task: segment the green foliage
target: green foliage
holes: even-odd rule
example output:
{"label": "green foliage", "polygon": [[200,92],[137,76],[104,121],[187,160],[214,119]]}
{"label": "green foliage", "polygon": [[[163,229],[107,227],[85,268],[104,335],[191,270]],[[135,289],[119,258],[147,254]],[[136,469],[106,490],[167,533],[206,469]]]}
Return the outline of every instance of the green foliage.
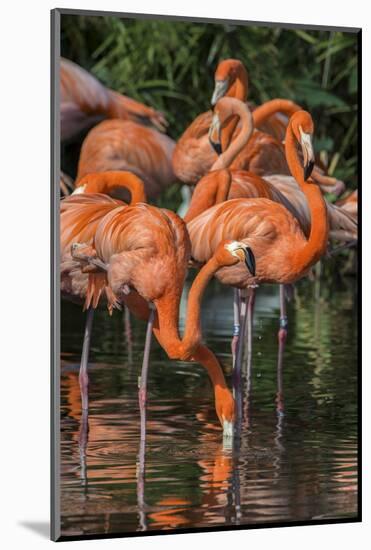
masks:
{"label": "green foliage", "polygon": [[240,59],[248,69],[250,81],[249,99],[256,104],[278,97],[291,98],[311,112],[316,124],[316,148],[328,162],[330,172],[344,180],[354,188],[357,184],[357,39],[356,34],[322,31],[288,30],[230,24],[212,24],[157,20],[141,20],[86,16],[62,16],[62,55],[75,61],[89,70],[108,86],[148,104],[165,113],[169,122],[169,133],[175,140],[199,113],[208,109],[213,88],[213,74],[220,59],[231,57]]}

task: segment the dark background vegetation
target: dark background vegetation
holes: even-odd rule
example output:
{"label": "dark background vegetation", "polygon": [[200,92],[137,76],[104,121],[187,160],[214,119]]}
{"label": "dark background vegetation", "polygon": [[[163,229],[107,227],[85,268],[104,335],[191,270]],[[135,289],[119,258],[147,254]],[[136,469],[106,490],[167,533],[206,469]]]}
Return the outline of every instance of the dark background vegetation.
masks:
{"label": "dark background vegetation", "polygon": [[[229,24],[212,24],[172,21],[123,19],[108,17],[63,15],[62,20],[62,55],[76,62],[90,71],[106,85],[151,106],[165,113],[169,122],[168,134],[176,140],[195,117],[209,108],[213,85],[213,74],[219,61],[229,57],[239,58],[245,65],[249,74],[249,100],[257,104],[278,97],[293,99],[311,112],[316,126],[315,145],[330,173],[344,180],[349,187],[357,187],[357,34],[322,31],[289,30]],[[169,189],[167,193],[170,202],[173,191]]]}

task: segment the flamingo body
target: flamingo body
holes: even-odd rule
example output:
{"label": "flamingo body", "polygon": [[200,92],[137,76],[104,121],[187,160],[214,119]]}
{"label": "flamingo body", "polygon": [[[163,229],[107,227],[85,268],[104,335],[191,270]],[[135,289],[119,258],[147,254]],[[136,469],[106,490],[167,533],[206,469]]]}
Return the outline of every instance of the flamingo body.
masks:
{"label": "flamingo body", "polygon": [[154,198],[166,187],[175,181],[171,160],[175,143],[167,136],[151,128],[141,126],[133,122],[116,119],[104,121],[97,125],[89,132],[82,145],[78,168],[77,185],[86,174],[93,172],[118,171],[124,170],[134,173],[144,181],[146,191],[148,198]]}
{"label": "flamingo body", "polygon": [[[261,175],[268,173],[289,173],[285,160],[285,156],[280,142],[286,127],[285,120],[276,115],[280,111],[290,115],[299,110],[299,106],[288,100],[273,100],[256,109],[258,123],[255,125],[266,133],[256,131],[251,144],[247,144],[246,149],[240,153],[232,167],[236,169],[245,169]],[[208,172],[217,159],[217,155],[210,145],[207,135],[214,113],[210,110],[201,114],[192,122],[179,139],[174,150],[173,161],[174,171],[178,179],[187,184],[193,185],[204,175]],[[212,100],[214,106],[221,97],[236,98],[245,103],[248,91],[248,76],[245,68],[239,60],[228,59],[219,63],[214,76],[215,80],[215,88]],[[226,125],[222,145],[227,146],[230,140],[238,136],[239,130],[237,126],[238,120],[234,116]]]}
{"label": "flamingo body", "polygon": [[221,283],[240,288],[244,288],[263,283],[293,283],[302,275],[291,262],[292,253],[293,249],[302,247],[307,241],[296,218],[287,211],[285,207],[268,199],[233,199],[210,208],[187,224],[188,229],[192,244],[192,257],[197,261],[203,263],[211,257],[220,241],[226,239],[240,240],[253,249],[256,260],[256,275],[253,276],[239,265],[235,265],[221,268],[215,275]]}
{"label": "flamingo body", "polygon": [[[98,225],[107,213],[119,206],[126,206],[125,202],[110,197],[111,192],[122,191],[129,191],[131,195],[131,204],[146,201],[143,182],[133,174],[126,172],[106,172],[102,174],[88,174],[80,181],[80,185],[73,194],[61,201],[60,219],[61,227],[60,241],[61,263],[61,288],[62,296],[78,302],[86,299],[88,286],[88,275],[81,270],[81,264],[71,256],[71,246],[77,242],[83,243],[88,246],[92,246],[96,230]],[[108,288],[106,294],[111,300],[112,294]],[[100,299],[97,293],[95,299]],[[99,274],[95,277],[99,279]]]}
{"label": "flamingo body", "polygon": [[60,273],[61,279],[61,293],[63,297],[75,302],[80,303],[84,301],[86,297],[88,286],[88,274],[82,272],[80,263],[71,256],[71,247],[74,242],[81,242],[90,245],[93,243],[95,233],[98,225],[105,215],[113,209],[124,204],[120,201],[107,196],[103,194],[93,193],[91,194],[84,194],[72,195],[68,197],[61,202],[61,247],[60,245],[61,259]]}
{"label": "flamingo body", "polygon": [[[216,170],[203,177],[197,185],[193,194],[189,209],[185,217],[187,223],[206,210],[219,203],[227,200],[239,198],[266,198],[283,205],[298,221],[305,236],[309,236],[311,225],[311,218],[309,206],[305,195],[293,177],[284,175],[277,175],[267,176],[263,179],[249,172],[236,170]],[[356,239],[358,230],[356,219],[345,209],[325,200],[329,222],[330,237],[345,241]]]}

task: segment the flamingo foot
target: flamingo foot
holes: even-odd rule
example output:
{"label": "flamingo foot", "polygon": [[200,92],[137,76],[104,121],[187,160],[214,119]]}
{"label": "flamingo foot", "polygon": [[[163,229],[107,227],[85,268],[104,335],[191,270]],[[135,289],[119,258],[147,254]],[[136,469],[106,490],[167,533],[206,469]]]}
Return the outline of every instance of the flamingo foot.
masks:
{"label": "flamingo foot", "polygon": [[92,330],[92,326],[94,314],[94,309],[88,308],[85,326],[84,337],[81,360],[79,374],[79,381],[81,397],[82,409],[87,411],[88,407],[88,387],[89,383],[88,368],[88,364],[90,344]]}

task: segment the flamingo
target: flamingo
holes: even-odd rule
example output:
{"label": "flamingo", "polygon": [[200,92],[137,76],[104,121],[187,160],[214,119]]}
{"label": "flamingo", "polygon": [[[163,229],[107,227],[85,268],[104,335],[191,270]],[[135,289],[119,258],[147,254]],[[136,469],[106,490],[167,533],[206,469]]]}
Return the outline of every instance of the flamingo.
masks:
{"label": "flamingo", "polygon": [[[209,143],[208,138],[208,130],[210,126],[212,118],[212,110],[199,114],[178,140],[174,150],[172,161],[175,175],[181,182],[192,185],[196,183],[208,169],[215,160],[216,155]],[[216,69],[215,78],[215,87],[212,99],[213,101],[225,94],[228,97],[236,97],[242,101],[246,101],[248,86],[248,79],[247,72],[244,66],[239,60],[229,59],[220,63]],[[229,130],[233,132],[235,125],[235,121],[231,121]]]}
{"label": "flamingo", "polygon": [[[265,176],[275,174],[290,175],[289,168],[286,160],[284,147],[281,142],[269,135],[261,132],[253,131],[253,128],[259,126],[276,112],[284,112],[291,116],[301,108],[287,100],[277,99],[269,101],[254,110],[249,118],[249,125],[245,120],[245,127],[240,124],[236,132],[232,135],[229,126],[229,119],[241,117],[242,110],[249,110],[248,105],[238,102],[234,102],[229,98],[221,98],[218,109],[214,108],[214,127],[220,135],[220,143],[214,143],[214,149],[220,156],[213,164],[212,169],[227,167],[237,170],[247,170],[257,175]],[[324,175],[322,169],[314,165],[311,176],[318,183],[325,192],[330,191],[337,195],[342,193],[345,187],[343,182],[334,178]],[[218,122],[224,125],[222,133]],[[226,153],[221,156],[222,150]],[[218,116],[215,116],[215,109]]]}
{"label": "flamingo", "polygon": [[[143,204],[127,207],[117,207],[100,219],[95,232],[93,250],[80,242],[75,242],[73,253],[78,250],[78,258],[100,272],[89,274],[89,287],[97,275],[105,277],[103,285],[110,288],[115,298],[112,302],[113,307],[117,306],[117,302],[125,304],[134,315],[148,322],[139,396],[141,415],[141,441],[145,438],[146,385],[152,331],[170,358],[199,362],[207,371],[213,384],[216,412],[225,434],[233,435],[234,401],[225,381],[222,369],[213,353],[201,342],[200,309],[201,298],[209,280],[220,268],[241,262],[254,272],[253,252],[247,246],[235,241],[223,241],[215,250],[214,254],[200,271],[193,283],[188,297],[187,318],[183,338],[179,338],[178,327],[179,306],[191,247],[185,224],[174,212]],[[86,290],[85,309],[97,307],[94,291]],[[87,400],[87,372],[82,378],[82,392]]]}
{"label": "flamingo", "polygon": [[[276,99],[270,100],[259,106],[254,109],[253,114],[254,126],[263,129],[265,124],[270,121],[273,115],[283,114],[285,117],[285,128],[287,125],[288,117],[292,116],[296,111],[301,110],[299,106],[289,100],[276,98]],[[319,184],[324,192],[329,192],[339,196],[345,191],[345,185],[343,181],[325,174],[322,168],[315,164],[313,168],[311,176],[313,180]],[[280,173],[289,175],[287,163],[283,170],[277,171],[269,162],[265,163],[260,160],[257,169],[253,170],[256,173],[267,175]],[[242,157],[236,160],[234,168],[241,168],[247,163],[243,159],[243,153],[248,153],[248,151],[242,152]],[[255,167],[251,164],[250,166],[252,170]],[[283,136],[278,139],[281,141]]]}
{"label": "flamingo", "polygon": [[[199,115],[190,125],[179,139],[174,149],[173,160],[174,172],[178,179],[187,184],[195,184],[210,168],[218,156],[210,145],[208,138],[208,132],[212,119],[213,114],[211,110]],[[213,106],[221,97],[233,97],[246,103],[248,88],[248,78],[246,69],[240,61],[233,59],[228,59],[219,63],[215,75],[215,86],[211,102]],[[267,150],[265,160],[271,158],[270,162],[273,162],[272,158],[277,156],[275,149],[277,140],[273,136],[257,133],[255,137],[255,150],[261,149],[263,153]],[[236,130],[237,119],[232,117],[225,130],[223,138],[226,145]],[[290,114],[295,110],[299,110],[301,108],[290,101],[282,100],[279,107]],[[262,116],[262,123],[266,123],[277,111]]]}
{"label": "flamingo", "polygon": [[149,198],[154,198],[159,195],[161,191],[175,181],[171,160],[175,143],[170,137],[152,128],[142,126],[134,122],[127,120],[114,119],[101,122],[88,133],[82,145],[78,166],[77,185],[86,174],[93,172],[102,172],[116,170],[123,170],[132,172],[144,181],[146,193]]}
{"label": "flamingo", "polygon": [[[71,246],[77,240],[82,240],[88,246],[92,244],[97,225],[106,214],[118,206],[125,206],[124,202],[108,196],[118,190],[128,190],[131,194],[131,204],[146,201],[143,182],[133,174],[126,172],[107,172],[103,174],[88,174],[80,183],[80,187],[71,195],[61,201],[61,296],[70,300],[79,303],[86,300],[88,274],[81,269],[81,263],[71,255]],[[94,312],[94,308],[89,308],[87,312],[79,377],[81,387],[88,384],[87,371],[88,356]],[[97,305],[103,293],[106,298],[110,312],[117,301],[103,279],[97,275],[88,289],[92,293],[89,297]],[[88,404],[86,392],[81,391],[83,410],[88,409]]]}
{"label": "flamingo", "polygon": [[[197,262],[204,263],[211,257],[219,241],[223,239],[235,239],[244,243],[253,249],[256,260],[256,276],[244,272],[237,266],[222,268],[215,275],[222,283],[241,289],[249,289],[249,298],[248,311],[250,335],[254,293],[250,290],[263,283],[292,284],[307,274],[311,266],[315,264],[326,251],[329,230],[328,225],[328,214],[326,203],[318,186],[308,179],[315,161],[312,147],[313,121],[309,113],[298,110],[290,119],[286,133],[285,148],[287,161],[293,176],[307,199],[312,222],[308,238],[296,218],[284,205],[265,198],[247,199],[234,199],[215,205],[191,220],[187,225],[192,244],[192,256]],[[300,144],[303,152],[304,173],[295,145],[296,141]],[[286,326],[282,326],[278,337],[283,339],[286,334]],[[236,377],[237,381],[240,374],[240,360],[236,361]],[[241,318],[243,327],[246,319],[245,311]]]}
{"label": "flamingo", "polygon": [[106,87],[87,71],[72,61],[62,58],[60,64],[61,132],[62,141],[70,140],[84,130],[89,129],[104,118],[118,118],[124,120],[129,120],[146,125],[151,125],[162,131],[166,128],[167,124],[163,115],[155,110]]}

